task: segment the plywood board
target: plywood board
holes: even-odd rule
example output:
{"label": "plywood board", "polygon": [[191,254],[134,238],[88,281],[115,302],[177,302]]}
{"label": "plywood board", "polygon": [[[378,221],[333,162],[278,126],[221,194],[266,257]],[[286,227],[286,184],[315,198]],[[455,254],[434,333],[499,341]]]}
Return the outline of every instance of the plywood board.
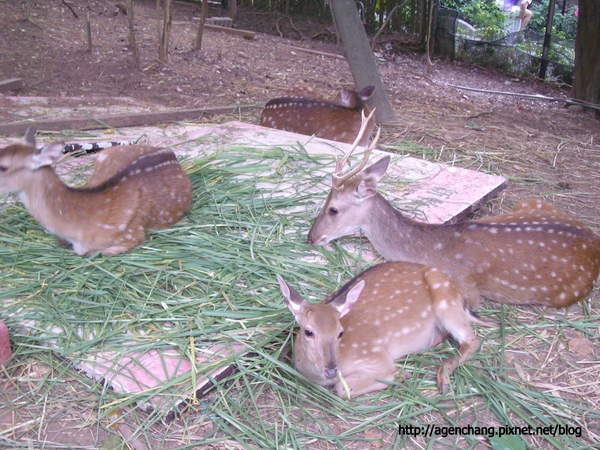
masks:
{"label": "plywood board", "polygon": [[[507,181],[502,177],[379,150],[374,150],[370,160],[375,161],[388,154],[392,156],[392,162],[382,182],[384,193],[395,205],[418,220],[433,223],[444,223],[462,219],[483,202],[492,197],[505,187]],[[86,140],[71,141],[73,143],[115,141],[146,142],[153,145],[173,147],[176,152],[199,157],[230,146],[241,145],[267,149],[277,146],[290,152],[305,151],[312,155],[330,155],[334,157],[343,156],[351,145],[235,121],[223,124],[211,125],[187,124],[175,124],[164,127],[140,127],[119,129],[118,133],[107,135],[103,130],[89,131]],[[320,201],[329,189],[331,177],[335,165],[333,157],[330,164],[317,169],[323,176],[323,182],[314,189],[316,201]],[[351,160],[354,164],[362,158],[362,149],[358,148]]]}

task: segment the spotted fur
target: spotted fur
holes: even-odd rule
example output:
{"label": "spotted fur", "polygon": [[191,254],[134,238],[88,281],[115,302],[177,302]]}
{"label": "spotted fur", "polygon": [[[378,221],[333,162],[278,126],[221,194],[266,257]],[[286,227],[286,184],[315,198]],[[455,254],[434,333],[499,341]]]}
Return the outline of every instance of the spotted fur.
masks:
{"label": "spotted fur", "polygon": [[[438,372],[438,388],[441,393],[448,389],[451,375],[457,366],[470,358],[479,346],[479,340],[470,326],[472,321],[479,321],[468,310],[461,289],[441,270],[417,264],[400,262],[387,262],[372,267],[359,275],[321,303],[312,304],[305,301],[278,276],[280,287],[287,305],[300,327],[294,346],[294,360],[296,369],[313,382],[326,387],[333,387],[337,395],[354,397],[385,388],[387,384],[377,380],[393,381],[395,374],[394,361],[410,353],[418,353],[438,344],[451,335],[459,344],[458,358],[453,356],[443,363]],[[349,389],[347,393],[337,374],[342,375]]]}
{"label": "spotted fur", "polygon": [[390,157],[385,157],[332,190],[309,232],[308,243],[324,245],[334,239],[362,230],[376,249],[386,260],[412,262],[434,266],[442,269],[459,285],[465,294],[470,308],[478,306],[482,297],[503,303],[563,307],[585,298],[591,291],[600,271],[600,238],[577,219],[546,202],[538,200],[524,200],[517,203],[511,213],[473,221],[441,225],[420,223],[406,217],[377,192],[377,184],[387,169]]}
{"label": "spotted fur", "polygon": [[[308,135],[313,135],[326,139],[349,143],[353,142],[361,127],[361,112],[369,113],[370,109],[366,106],[365,101],[372,96],[375,88],[371,85],[358,92],[343,88],[338,96],[332,101],[326,100],[315,95],[312,90],[308,91],[304,90],[297,94],[293,93],[285,97],[277,98],[268,101],[261,115],[260,125],[266,127]],[[375,125],[372,120],[363,140],[358,145],[365,145]]]}
{"label": "spotted fur", "polygon": [[122,254],[145,241],[146,230],[160,230],[173,225],[187,212],[191,204],[191,182],[179,164],[172,150],[141,145],[108,148],[97,155],[94,170],[85,187],[75,188],[68,186],[59,179],[51,166],[62,154],[63,144],[51,144],[39,150],[35,148],[35,142],[30,139],[28,143],[11,145],[0,151],[0,192],[16,192],[28,210],[47,231],[58,236],[62,243],[73,246],[74,251],[80,255],[89,255],[98,252],[107,255]]}

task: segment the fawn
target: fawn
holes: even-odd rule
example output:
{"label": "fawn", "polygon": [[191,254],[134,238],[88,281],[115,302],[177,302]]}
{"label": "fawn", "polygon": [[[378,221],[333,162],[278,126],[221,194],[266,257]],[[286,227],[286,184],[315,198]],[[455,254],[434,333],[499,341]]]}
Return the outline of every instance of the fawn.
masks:
{"label": "fawn", "polygon": [[385,260],[413,262],[438,267],[449,275],[463,290],[470,308],[476,307],[483,297],[503,303],[565,307],[589,295],[600,272],[600,238],[574,217],[546,202],[531,199],[520,201],[511,213],[453,224],[425,224],[408,218],[390,204],[377,190],[377,183],[383,177],[391,158],[386,156],[365,169],[368,157],[377,140],[379,134],[365,151],[362,163],[345,175],[343,169],[356,144],[342,159],[337,161],[331,190],[308,234],[308,243],[323,245],[335,239],[361,230]]}
{"label": "fawn", "polygon": [[296,369],[308,379],[324,387],[333,387],[339,397],[354,397],[386,388],[387,384],[376,379],[393,381],[395,373],[394,361],[408,354],[421,352],[444,341],[449,335],[459,343],[458,357],[452,356],[442,364],[437,375],[438,392],[443,393],[449,388],[450,377],[457,366],[470,358],[479,346],[479,340],[471,327],[471,322],[489,326],[469,313],[461,289],[440,269],[404,262],[385,262],[367,269],[322,302],[314,305],[306,301],[278,275],[278,280],[283,297],[300,327],[294,346],[294,361]]}
{"label": "fawn", "polygon": [[[261,114],[260,125],[267,127],[308,135],[314,135],[321,138],[348,143],[352,143],[361,126],[361,111],[365,110],[370,111],[364,102],[372,96],[375,90],[375,86],[367,86],[358,92],[344,88],[332,102],[314,95],[311,90],[303,91],[303,95],[293,93],[286,97],[271,99],[266,105]],[[369,123],[361,145],[366,143],[375,125],[373,118]]]}
{"label": "fawn", "polygon": [[104,150],[96,157],[94,170],[85,187],[77,188],[69,187],[60,180],[51,165],[63,155],[63,144],[55,143],[36,149],[35,132],[28,130],[24,144],[12,144],[0,150],[0,192],[16,192],[29,212],[47,231],[58,236],[61,242],[66,245],[70,244],[78,255],[90,255],[98,251],[106,256],[125,252],[142,243],[147,229],[160,230],[175,224],[190,208],[192,186],[189,178],[179,164],[172,150],[140,145],[124,147],[112,147]]}

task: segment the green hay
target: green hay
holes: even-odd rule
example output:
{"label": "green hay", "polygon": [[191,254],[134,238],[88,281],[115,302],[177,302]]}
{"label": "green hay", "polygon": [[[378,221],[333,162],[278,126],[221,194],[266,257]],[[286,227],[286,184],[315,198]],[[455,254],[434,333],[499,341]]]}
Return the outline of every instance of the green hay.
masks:
{"label": "green hay", "polygon": [[[542,319],[534,327],[503,319],[503,328],[481,330],[482,347],[472,360],[456,369],[451,392],[438,396],[435,373],[441,361],[457,350],[448,344],[397,362],[400,375],[388,390],[346,401],[304,379],[288,364],[294,321],[280,294],[275,275],[280,274],[307,298],[319,300],[366,267],[366,261],[336,245],[331,251],[306,245],[307,231],[326,192],[311,193],[323,178],[313,175],[314,169],[333,162],[331,157],[312,157],[299,149],[292,152],[277,148],[264,151],[236,146],[196,161],[182,161],[194,185],[194,201],[190,212],[174,228],[150,233],[143,246],[118,257],[77,257],[71,250],[59,247],[55,238],[42,230],[20,205],[7,204],[0,212],[0,295],[3,300],[2,317],[10,330],[16,360],[51,367],[51,371],[35,380],[40,397],[34,401],[74,404],[92,412],[88,424],[107,431],[117,419],[135,424],[134,436],[154,448],[193,448],[217,444],[230,448],[359,448],[385,440],[386,448],[424,447],[475,448],[487,440],[475,435],[424,438],[398,434],[398,425],[474,425],[498,427],[502,425],[581,425],[582,435],[522,437],[532,447],[582,448],[598,441],[599,412],[585,399],[566,398],[539,390],[520,378],[505,360],[504,348],[519,349],[520,338],[542,338],[545,327],[574,326],[591,334],[599,318],[591,315],[573,325],[567,320],[548,322]],[[101,380],[90,380],[75,370],[70,360],[84,360],[100,351],[123,351],[123,345],[134,341],[140,350],[178,348],[188,357],[216,344],[243,344],[247,351],[232,354],[219,364],[234,363],[238,370],[218,385],[206,398],[188,406],[173,426],[160,424],[164,412],[142,413],[135,406],[160,393],[173,401],[194,391],[196,373],[183,375],[148,393],[122,396],[105,387]],[[43,442],[22,440],[30,427],[40,426],[50,415],[27,426],[0,433],[0,441],[6,448],[23,448]],[[83,394],[78,398],[51,398],[49,393],[67,380],[75,380]],[[16,363],[4,370],[7,379],[18,374],[21,366]],[[507,311],[482,312],[502,319]],[[204,373],[215,367],[196,367]],[[57,416],[66,411],[53,410]]]}

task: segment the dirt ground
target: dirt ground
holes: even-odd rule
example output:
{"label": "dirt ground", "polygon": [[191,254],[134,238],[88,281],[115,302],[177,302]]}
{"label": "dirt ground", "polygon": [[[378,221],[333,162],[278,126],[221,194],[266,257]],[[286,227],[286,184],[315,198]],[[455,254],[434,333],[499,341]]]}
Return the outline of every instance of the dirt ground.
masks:
{"label": "dirt ground", "polygon": [[[331,29],[329,25],[295,20],[293,29],[285,18],[241,10],[237,27],[241,29],[282,30],[284,37],[260,33],[252,40],[206,30],[200,52],[191,49],[197,28],[199,5],[174,1],[169,65],[159,63],[156,1],[135,1],[136,38],[142,63],[139,69],[133,69],[125,17],[111,0],[70,0],[73,12],[60,0],[45,1],[1,1],[0,22],[0,79],[23,77],[25,86],[17,95],[53,97],[58,105],[61,97],[79,97],[88,105],[97,97],[128,97],[162,107],[202,107],[233,105],[256,105],[244,120],[257,123],[261,104],[301,84],[312,86],[325,97],[334,97],[342,86],[354,86],[345,60],[306,53],[291,47],[307,48],[328,53],[342,53],[335,43],[315,40],[291,40],[284,36],[310,36]],[[444,60],[436,60],[432,73],[428,74],[426,57],[409,52],[389,53],[386,48],[399,49],[401,45],[380,46],[377,53],[380,71],[397,116],[397,123],[384,126],[381,143],[391,145],[406,139],[433,150],[439,159],[453,161],[468,159],[470,168],[492,170],[517,181],[503,195],[510,200],[528,195],[542,195],[577,214],[592,227],[600,230],[600,220],[595,198],[600,189],[598,171],[600,122],[592,113],[569,109],[560,101],[542,101],[519,97],[461,90],[449,85],[523,94],[539,94],[563,100],[567,98],[568,88],[560,84],[520,78],[486,68]],[[86,51],[85,18],[90,15],[93,51]],[[19,118],[4,110],[1,118],[4,123]],[[223,16],[223,11],[213,6],[208,16]]]}
{"label": "dirt ground", "polygon": [[[202,50],[194,51],[191,47],[198,25],[199,8],[197,3],[174,2],[169,64],[158,62],[156,0],[135,1],[136,34],[141,60],[140,69],[133,68],[125,18],[110,0],[69,0],[70,9],[60,0],[0,0],[0,80],[18,77],[24,79],[24,88],[9,95],[52,97],[58,105],[64,97],[79,97],[83,104],[93,104],[93,97],[130,97],[143,103],[172,108],[236,105],[256,105],[242,119],[256,124],[264,102],[300,84],[311,85],[325,97],[333,97],[342,86],[353,86],[350,70],[343,59],[306,53],[293,46],[335,54],[342,53],[334,42],[288,39],[297,32],[282,37],[258,32],[253,40],[218,32],[205,31]],[[568,87],[555,83],[519,78],[487,68],[437,58],[430,74],[425,56],[408,52],[390,53],[381,45],[377,53],[380,72],[397,115],[397,123],[383,126],[381,143],[392,148],[400,142],[410,142],[422,150],[422,156],[442,161],[451,161],[464,167],[501,174],[511,181],[509,187],[487,207],[486,213],[506,211],[514,200],[525,197],[543,197],[574,214],[596,231],[600,233],[600,121],[591,112],[566,108],[563,101],[543,101],[520,97],[462,90],[450,85],[524,94],[539,94],[563,100],[568,97]],[[240,10],[238,28],[269,30],[282,18]],[[306,36],[328,29],[327,25],[298,21],[293,24]],[[90,18],[92,34],[92,52],[86,51],[85,16]],[[2,123],[20,119],[16,112],[0,108]],[[209,15],[223,15],[217,7]],[[232,120],[224,116],[209,120]]]}

